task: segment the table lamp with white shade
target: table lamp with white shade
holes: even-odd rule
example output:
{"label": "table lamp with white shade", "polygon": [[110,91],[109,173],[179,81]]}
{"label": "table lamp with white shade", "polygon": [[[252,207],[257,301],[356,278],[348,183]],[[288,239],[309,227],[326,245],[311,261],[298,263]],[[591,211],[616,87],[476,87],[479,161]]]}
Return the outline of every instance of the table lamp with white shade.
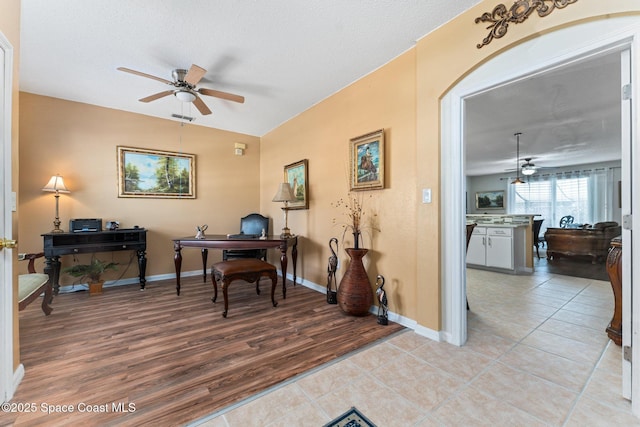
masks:
{"label": "table lamp with white shade", "polygon": [[296,199],[293,194],[291,186],[288,182],[284,182],[279,184],[278,190],[276,194],[271,201],[276,202],[284,202],[284,207],[281,208],[284,212],[284,221],[285,225],[280,236],[282,238],[288,238],[292,236],[288,227],[288,218],[289,202],[297,200]]}

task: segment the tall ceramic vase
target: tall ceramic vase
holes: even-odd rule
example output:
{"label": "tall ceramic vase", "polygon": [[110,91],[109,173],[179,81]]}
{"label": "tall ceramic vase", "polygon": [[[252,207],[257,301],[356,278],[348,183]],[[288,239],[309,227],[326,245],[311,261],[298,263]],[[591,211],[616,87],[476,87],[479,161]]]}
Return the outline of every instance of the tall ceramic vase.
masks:
{"label": "tall ceramic vase", "polygon": [[356,316],[363,316],[367,314],[373,302],[373,295],[371,286],[365,269],[362,260],[368,251],[368,249],[363,249],[347,248],[346,251],[351,260],[338,288],[337,296],[337,300],[340,307],[345,313]]}

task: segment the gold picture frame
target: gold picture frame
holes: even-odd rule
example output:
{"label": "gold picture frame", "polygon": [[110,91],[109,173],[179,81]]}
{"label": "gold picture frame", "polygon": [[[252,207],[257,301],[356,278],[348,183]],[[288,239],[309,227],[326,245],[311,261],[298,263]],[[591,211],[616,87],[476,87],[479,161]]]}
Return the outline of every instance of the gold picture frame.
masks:
{"label": "gold picture frame", "polygon": [[118,180],[118,197],[125,198],[181,198],[196,199],[195,155],[175,152],[121,146],[117,146]]}
{"label": "gold picture frame", "polygon": [[385,152],[384,128],[374,132],[350,139],[350,191],[384,189]]}
{"label": "gold picture frame", "polygon": [[492,191],[476,192],[476,209],[505,209],[505,192],[502,190],[495,190],[497,191]]}
{"label": "gold picture frame", "polygon": [[296,200],[288,203],[288,208],[292,210],[297,209],[309,209],[308,188],[308,159],[304,159],[297,162],[284,166],[284,182],[289,182]]}

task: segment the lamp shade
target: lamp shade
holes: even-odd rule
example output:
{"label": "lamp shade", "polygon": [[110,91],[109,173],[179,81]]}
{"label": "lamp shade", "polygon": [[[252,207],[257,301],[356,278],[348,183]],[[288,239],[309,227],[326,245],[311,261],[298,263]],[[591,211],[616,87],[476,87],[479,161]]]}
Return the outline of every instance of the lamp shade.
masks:
{"label": "lamp shade", "polygon": [[63,177],[59,175],[54,175],[45,186],[42,191],[52,192],[67,193],[71,193],[66,187],[63,180]]}
{"label": "lamp shade", "polygon": [[278,190],[272,200],[274,202],[288,202],[296,200],[293,194],[293,192],[289,183],[285,182],[286,183],[280,183]]}
{"label": "lamp shade", "polygon": [[536,171],[536,167],[530,164],[527,164],[522,167],[522,174],[526,176],[533,175]]}

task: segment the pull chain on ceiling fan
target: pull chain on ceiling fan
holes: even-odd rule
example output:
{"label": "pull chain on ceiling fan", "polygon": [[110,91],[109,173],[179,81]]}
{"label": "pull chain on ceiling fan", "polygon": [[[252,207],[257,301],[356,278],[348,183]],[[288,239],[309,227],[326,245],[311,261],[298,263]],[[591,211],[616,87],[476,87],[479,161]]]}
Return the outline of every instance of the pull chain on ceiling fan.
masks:
{"label": "pull chain on ceiling fan", "polygon": [[517,171],[517,176],[515,180],[510,183],[512,184],[523,184],[527,182],[521,180],[520,177],[520,170],[519,149],[519,143],[520,135],[523,134],[519,132],[514,134],[516,136],[517,146],[517,166],[516,173]]}

